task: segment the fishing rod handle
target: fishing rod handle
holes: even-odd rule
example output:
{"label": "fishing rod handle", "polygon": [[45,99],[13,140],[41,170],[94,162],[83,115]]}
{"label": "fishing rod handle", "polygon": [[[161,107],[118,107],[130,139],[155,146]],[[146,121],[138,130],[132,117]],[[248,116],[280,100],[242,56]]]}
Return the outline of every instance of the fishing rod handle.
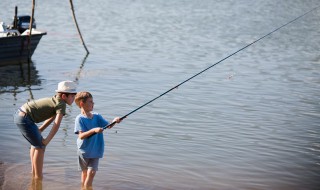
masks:
{"label": "fishing rod handle", "polygon": [[104,130],[108,128],[112,128],[110,127],[116,124],[116,122],[113,122],[107,125],[108,126],[103,127]]}

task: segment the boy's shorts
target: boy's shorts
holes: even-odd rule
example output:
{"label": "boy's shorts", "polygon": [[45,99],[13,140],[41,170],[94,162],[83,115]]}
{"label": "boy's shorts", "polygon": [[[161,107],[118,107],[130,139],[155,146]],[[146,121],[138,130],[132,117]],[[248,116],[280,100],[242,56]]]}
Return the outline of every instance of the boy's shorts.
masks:
{"label": "boy's shorts", "polygon": [[14,121],[20,130],[20,131],[22,134],[29,142],[34,148],[45,148],[45,144],[44,146],[42,142],[43,136],[42,138],[41,133],[38,127],[28,115],[26,114],[23,116],[22,117],[20,112],[19,110],[15,113],[14,117]]}
{"label": "boy's shorts", "polygon": [[79,170],[86,170],[90,169],[96,171],[98,171],[99,158],[84,158],[82,154],[81,153],[78,157],[78,160]]}

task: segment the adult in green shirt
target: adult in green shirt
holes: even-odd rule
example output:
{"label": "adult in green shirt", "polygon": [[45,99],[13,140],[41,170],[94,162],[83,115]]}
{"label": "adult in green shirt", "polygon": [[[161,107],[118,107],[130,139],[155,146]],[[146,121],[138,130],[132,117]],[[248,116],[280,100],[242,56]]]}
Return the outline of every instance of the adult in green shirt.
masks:
{"label": "adult in green shirt", "polygon": [[[17,111],[14,118],[14,122],[18,127],[23,136],[28,140],[31,145],[30,153],[30,157],[32,169],[33,179],[41,180],[43,176],[42,172],[44,159],[45,146],[49,144],[49,143],[55,135],[59,128],[61,123],[62,119],[66,112],[66,104],[70,105],[74,102],[76,91],[76,84],[71,81],[63,81],[58,84],[58,88],[54,96],[31,101],[26,103],[21,107]],[[49,133],[46,138],[43,138],[41,134],[53,121],[53,125]],[[44,122],[39,128],[36,124],[36,123]]]}

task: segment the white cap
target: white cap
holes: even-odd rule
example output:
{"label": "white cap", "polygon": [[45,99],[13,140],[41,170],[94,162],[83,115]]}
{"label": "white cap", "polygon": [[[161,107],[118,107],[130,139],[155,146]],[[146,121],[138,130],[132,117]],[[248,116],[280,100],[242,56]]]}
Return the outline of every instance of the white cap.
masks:
{"label": "white cap", "polygon": [[76,84],[72,81],[63,81],[59,83],[58,86],[58,90],[57,88],[56,92],[61,93],[77,93],[76,90]]}

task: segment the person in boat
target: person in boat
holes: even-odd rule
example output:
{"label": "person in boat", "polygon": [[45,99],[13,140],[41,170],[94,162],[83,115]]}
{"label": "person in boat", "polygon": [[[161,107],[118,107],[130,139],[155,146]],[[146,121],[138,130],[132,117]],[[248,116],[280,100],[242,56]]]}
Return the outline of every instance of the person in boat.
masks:
{"label": "person in boat", "polygon": [[[57,132],[59,128],[64,115],[66,114],[66,104],[71,105],[74,101],[76,93],[76,84],[72,81],[63,81],[58,84],[58,89],[56,90],[56,94],[52,97],[42,98],[37,100],[33,100],[26,103],[18,109],[14,117],[14,121],[27,141],[31,144],[30,153],[30,157],[32,169],[33,178],[42,180],[43,174],[43,169],[44,155],[45,149]],[[45,139],[41,134],[53,121],[53,125],[49,133]],[[44,123],[39,127],[35,124],[42,122]]]}
{"label": "person in boat", "polygon": [[[91,189],[93,181],[95,175],[98,170],[99,159],[103,157],[104,151],[104,146],[103,127],[109,125],[109,122],[100,115],[100,114],[93,112],[94,103],[92,94],[88,92],[78,92],[75,98],[76,105],[80,108],[81,112],[75,119],[75,126],[74,130],[75,134],[78,134],[77,144],[78,150],[78,160],[79,170],[82,171],[81,176],[81,180],[82,188],[87,189]],[[112,128],[115,123],[120,123],[121,121],[120,117],[116,117],[108,128]]]}

